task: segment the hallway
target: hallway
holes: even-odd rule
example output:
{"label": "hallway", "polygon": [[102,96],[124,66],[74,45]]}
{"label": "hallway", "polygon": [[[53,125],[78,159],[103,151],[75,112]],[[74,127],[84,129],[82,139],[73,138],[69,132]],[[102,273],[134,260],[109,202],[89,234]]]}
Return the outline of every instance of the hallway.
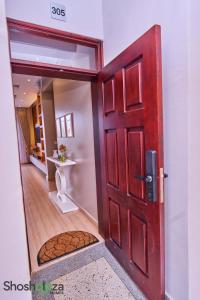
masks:
{"label": "hallway", "polygon": [[[27,164],[21,166],[24,195],[25,212],[26,216],[28,238],[29,250],[30,254],[31,272],[33,273],[55,263],[54,261],[39,267],[37,261],[37,254],[42,245],[49,239],[56,235],[66,231],[79,230],[88,231],[94,235],[101,241],[104,239],[99,235],[97,226],[83,211],[79,210],[77,212],[62,214],[51,202],[48,196],[48,189],[46,180],[43,174],[31,164]],[[56,262],[61,260],[64,258],[56,259]]]}

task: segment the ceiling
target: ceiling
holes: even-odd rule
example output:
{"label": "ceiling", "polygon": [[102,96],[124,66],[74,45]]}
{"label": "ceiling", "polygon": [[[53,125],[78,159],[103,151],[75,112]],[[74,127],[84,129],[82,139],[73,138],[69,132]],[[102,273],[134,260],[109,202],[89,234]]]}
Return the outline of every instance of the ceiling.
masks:
{"label": "ceiling", "polygon": [[17,74],[13,74],[13,84],[15,99],[15,106],[18,107],[30,107],[37,97],[37,94],[40,90],[40,84],[41,78],[42,77]]}

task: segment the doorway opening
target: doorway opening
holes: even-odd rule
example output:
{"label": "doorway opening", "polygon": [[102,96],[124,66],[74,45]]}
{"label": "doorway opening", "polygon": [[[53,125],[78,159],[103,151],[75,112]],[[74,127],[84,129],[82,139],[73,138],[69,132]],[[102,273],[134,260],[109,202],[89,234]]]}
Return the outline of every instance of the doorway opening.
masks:
{"label": "doorway opening", "polygon": [[95,80],[102,65],[102,42],[96,39],[60,31],[8,18],[8,28],[10,40],[10,51],[16,111],[16,116],[23,189],[28,241],[29,247],[31,271],[34,272],[44,267],[38,265],[38,259],[37,255],[43,244],[56,235],[64,232],[77,230],[92,233],[100,242],[102,238],[99,234],[97,208],[97,200],[99,196],[100,186],[98,182],[100,171],[98,140],[98,126],[97,105],[94,100],[96,88]]}
{"label": "doorway opening", "polygon": [[[38,265],[37,256],[39,251],[43,244],[56,235],[65,232],[78,230],[88,232],[94,235],[99,241],[103,240],[98,231],[97,200],[95,166],[94,138],[92,104],[91,83],[87,82],[64,79],[47,78],[36,76],[13,74],[13,83],[15,99],[16,115],[18,139],[24,197],[24,201],[27,225],[28,240],[30,255],[31,271],[36,272],[43,267]],[[55,178],[56,168],[62,153],[60,149],[65,148],[64,154],[67,158],[66,163],[73,162],[74,164],[63,167],[64,162],[60,162],[60,171],[61,175],[60,182],[56,186]],[[61,190],[67,201],[70,201],[70,206],[65,207],[65,199],[59,199],[57,190]],[[64,186],[58,187],[59,184],[63,185],[64,179]]]}

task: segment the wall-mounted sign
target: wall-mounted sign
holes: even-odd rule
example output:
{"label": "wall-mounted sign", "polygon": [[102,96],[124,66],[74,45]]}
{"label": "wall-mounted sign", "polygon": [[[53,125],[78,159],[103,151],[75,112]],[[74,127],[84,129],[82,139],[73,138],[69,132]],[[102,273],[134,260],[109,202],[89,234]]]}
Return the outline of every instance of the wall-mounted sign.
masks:
{"label": "wall-mounted sign", "polygon": [[66,7],[64,5],[53,2],[51,2],[51,16],[54,20],[55,19],[63,21],[66,21]]}

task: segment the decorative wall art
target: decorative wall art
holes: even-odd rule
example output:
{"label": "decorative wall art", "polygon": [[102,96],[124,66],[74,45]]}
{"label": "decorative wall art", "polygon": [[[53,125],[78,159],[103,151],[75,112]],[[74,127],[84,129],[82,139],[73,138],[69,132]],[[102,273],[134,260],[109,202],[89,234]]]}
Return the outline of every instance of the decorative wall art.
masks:
{"label": "decorative wall art", "polygon": [[73,122],[73,115],[71,112],[69,115],[68,113],[65,117],[66,125],[66,130],[67,136],[68,138],[73,137],[74,137],[74,133]]}
{"label": "decorative wall art", "polygon": [[60,117],[61,118],[56,119],[56,123],[57,137],[60,138],[69,138],[74,137],[74,130],[73,117],[73,113],[69,113],[64,116]]}
{"label": "decorative wall art", "polygon": [[66,138],[67,137],[66,132],[66,130],[65,117],[61,117],[60,119],[61,129],[61,136],[62,138]]}
{"label": "decorative wall art", "polygon": [[61,136],[61,131],[60,122],[60,118],[56,119],[56,128],[57,134],[57,138],[60,138]]}

